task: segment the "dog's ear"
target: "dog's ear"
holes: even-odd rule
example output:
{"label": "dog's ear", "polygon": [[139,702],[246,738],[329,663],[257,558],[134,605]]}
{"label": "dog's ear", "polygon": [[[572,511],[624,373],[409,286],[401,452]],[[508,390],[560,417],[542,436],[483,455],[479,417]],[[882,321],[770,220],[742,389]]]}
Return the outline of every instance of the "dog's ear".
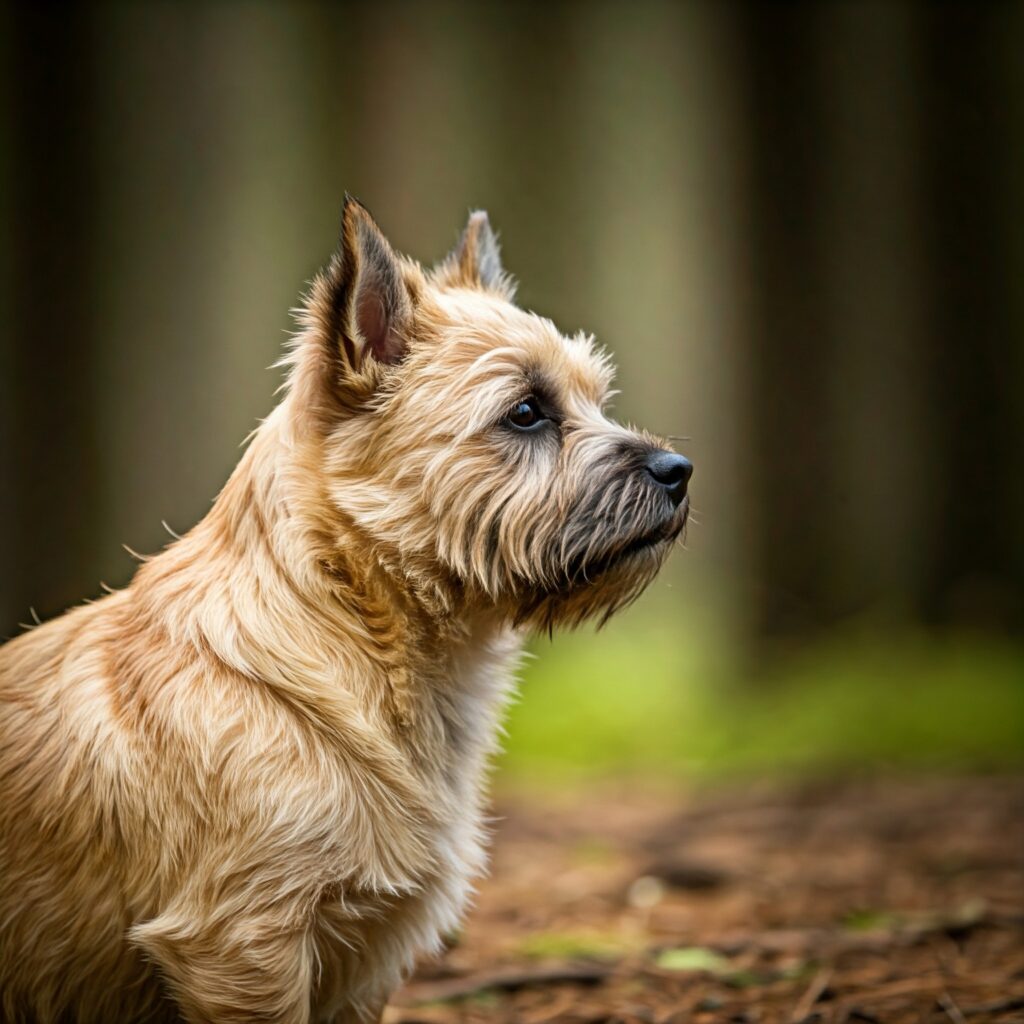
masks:
{"label": "dog's ear", "polygon": [[503,269],[497,237],[490,225],[486,211],[479,210],[471,212],[468,222],[456,246],[435,270],[439,283],[453,287],[474,287],[495,291],[509,299],[514,297],[514,283]]}
{"label": "dog's ear", "polygon": [[412,300],[403,275],[401,261],[365,207],[353,197],[345,195],[339,244],[326,273],[333,331],[352,370],[361,371],[368,358],[387,365],[399,362],[405,353],[413,312]]}

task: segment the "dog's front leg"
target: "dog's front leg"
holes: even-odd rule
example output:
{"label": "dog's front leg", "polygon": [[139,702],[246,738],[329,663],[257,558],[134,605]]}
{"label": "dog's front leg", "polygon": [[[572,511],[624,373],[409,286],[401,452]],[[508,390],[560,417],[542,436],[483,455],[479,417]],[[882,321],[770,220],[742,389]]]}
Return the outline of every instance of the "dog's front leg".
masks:
{"label": "dog's front leg", "polygon": [[268,910],[223,903],[211,908],[194,899],[182,899],[156,918],[131,930],[131,938],[157,965],[184,1018],[192,1024],[308,1024],[313,983],[313,954],[307,926],[291,908],[279,907]]}

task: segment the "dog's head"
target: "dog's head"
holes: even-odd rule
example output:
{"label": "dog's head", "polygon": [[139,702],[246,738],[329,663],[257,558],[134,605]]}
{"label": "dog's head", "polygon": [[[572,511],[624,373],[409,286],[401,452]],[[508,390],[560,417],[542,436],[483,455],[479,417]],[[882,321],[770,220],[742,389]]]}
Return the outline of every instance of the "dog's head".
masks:
{"label": "dog's head", "polygon": [[359,531],[369,555],[413,582],[487,603],[514,620],[544,627],[608,615],[637,596],[653,577],[687,522],[690,463],[647,434],[623,427],[607,416],[612,370],[608,359],[586,336],[564,337],[550,321],[518,308],[485,213],[473,213],[456,249],[432,271],[396,254],[362,205],[346,200],[339,248],[327,269],[317,277],[303,312],[304,330],[297,339],[289,403],[316,440],[318,488],[338,526]]}

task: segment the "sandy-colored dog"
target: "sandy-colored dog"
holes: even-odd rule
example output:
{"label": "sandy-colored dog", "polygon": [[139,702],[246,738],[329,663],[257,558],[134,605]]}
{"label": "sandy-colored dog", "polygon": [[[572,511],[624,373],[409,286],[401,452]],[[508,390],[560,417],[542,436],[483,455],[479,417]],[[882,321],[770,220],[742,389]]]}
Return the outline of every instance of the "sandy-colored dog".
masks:
{"label": "sandy-colored dog", "polygon": [[5,1022],[305,1022],[374,1020],[419,953],[437,949],[440,936],[458,923],[472,879],[483,869],[482,779],[524,630],[607,616],[640,594],[687,521],[688,461],[605,417],[610,367],[586,337],[564,338],[549,321],[516,308],[485,214],[473,214],[457,250],[431,272],[394,252],[362,205],[347,200],[339,250],[313,284],[291,354],[287,395],[261,427],[209,514],[189,534],[143,566],[129,587],[26,633],[0,649],[0,1018]]}

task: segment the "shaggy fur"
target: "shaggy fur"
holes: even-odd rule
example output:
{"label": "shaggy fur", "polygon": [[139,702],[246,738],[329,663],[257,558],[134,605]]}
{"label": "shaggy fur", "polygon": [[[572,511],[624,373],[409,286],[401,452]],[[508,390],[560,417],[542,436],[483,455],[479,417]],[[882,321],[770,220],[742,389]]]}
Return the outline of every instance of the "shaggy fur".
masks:
{"label": "shaggy fur", "polygon": [[[474,214],[457,249],[432,272],[396,254],[361,205],[347,199],[338,253],[312,286],[291,351],[286,396],[259,429],[211,511],[190,533],[141,566],[130,586],[18,637],[0,649],[0,1019],[6,1022],[372,1022],[421,954],[459,923],[472,879],[483,870],[482,781],[524,630],[603,618],[640,593],[686,522],[686,501],[669,500],[642,465],[657,444],[605,417],[611,368],[586,337],[564,338],[549,321],[516,308],[485,214]],[[532,432],[511,426],[508,411],[531,395],[546,417]]]}

